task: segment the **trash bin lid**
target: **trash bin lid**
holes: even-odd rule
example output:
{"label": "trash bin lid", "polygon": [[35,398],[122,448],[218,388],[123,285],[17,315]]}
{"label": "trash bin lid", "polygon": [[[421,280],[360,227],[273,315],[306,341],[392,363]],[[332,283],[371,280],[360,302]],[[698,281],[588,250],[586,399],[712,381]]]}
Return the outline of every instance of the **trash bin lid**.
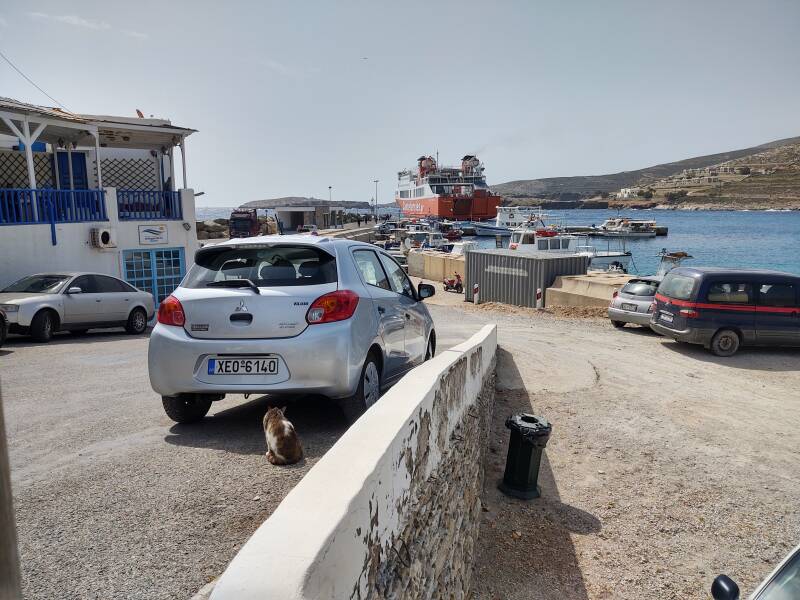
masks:
{"label": "trash bin lid", "polygon": [[542,417],[526,413],[521,413],[508,417],[505,424],[507,428],[518,431],[523,437],[528,438],[546,437],[550,435],[552,429],[552,425],[548,421]]}

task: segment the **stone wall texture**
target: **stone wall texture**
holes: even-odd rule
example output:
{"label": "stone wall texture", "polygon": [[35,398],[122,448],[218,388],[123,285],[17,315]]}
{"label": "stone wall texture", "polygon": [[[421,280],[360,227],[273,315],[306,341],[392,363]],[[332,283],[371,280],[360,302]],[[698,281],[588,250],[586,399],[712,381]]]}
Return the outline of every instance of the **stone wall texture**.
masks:
{"label": "stone wall texture", "polygon": [[300,599],[331,600],[363,600],[460,599],[469,597],[471,572],[481,513],[480,494],[483,483],[483,461],[494,399],[496,328],[490,324],[466,342],[448,350],[408,374],[354,424],[299,483],[245,545],[226,570],[211,596],[212,600]]}

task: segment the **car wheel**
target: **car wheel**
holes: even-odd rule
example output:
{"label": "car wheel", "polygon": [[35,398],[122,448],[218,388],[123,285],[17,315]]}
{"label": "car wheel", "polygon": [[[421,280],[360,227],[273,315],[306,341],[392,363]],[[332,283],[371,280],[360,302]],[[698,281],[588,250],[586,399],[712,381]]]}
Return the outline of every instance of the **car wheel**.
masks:
{"label": "car wheel", "polygon": [[710,345],[711,352],[717,356],[724,357],[730,357],[738,351],[740,344],[740,339],[738,334],[734,331],[730,329],[722,329],[715,334],[712,339]]}
{"label": "car wheel", "polygon": [[141,308],[136,308],[131,311],[125,326],[126,332],[133,335],[139,335],[145,332],[147,325],[147,317],[145,311]]}
{"label": "car wheel", "polygon": [[56,328],[56,320],[52,311],[48,310],[41,310],[33,317],[30,327],[30,335],[35,341],[42,342],[49,342]]}
{"label": "car wheel", "polygon": [[208,412],[212,403],[211,399],[201,395],[193,394],[188,394],[177,396],[162,396],[162,404],[167,415],[175,422],[184,424],[189,423],[193,423],[203,419]]}
{"label": "car wheel", "polygon": [[341,408],[347,418],[348,422],[353,423],[372,405],[379,399],[381,386],[380,375],[380,368],[374,354],[370,353],[367,357],[361,372],[359,383],[356,393],[352,396],[340,401]]}
{"label": "car wheel", "polygon": [[0,315],[0,348],[6,340],[7,334],[7,330],[8,328],[5,320]]}
{"label": "car wheel", "polygon": [[624,328],[626,324],[625,322],[614,320],[611,321],[611,322],[614,327],[617,328]]}
{"label": "car wheel", "polygon": [[427,361],[433,358],[435,354],[435,337],[433,333],[429,337],[424,361]]}

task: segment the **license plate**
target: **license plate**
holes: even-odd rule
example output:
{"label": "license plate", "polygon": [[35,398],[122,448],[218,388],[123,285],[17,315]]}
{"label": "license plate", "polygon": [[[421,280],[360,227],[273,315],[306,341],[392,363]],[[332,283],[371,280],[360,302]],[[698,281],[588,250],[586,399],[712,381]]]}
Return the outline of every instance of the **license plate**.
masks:
{"label": "license plate", "polygon": [[621,306],[622,310],[624,310],[632,312],[636,312],[637,310],[637,305],[628,303],[622,303]]}
{"label": "license plate", "polygon": [[661,312],[661,320],[668,323],[672,323],[673,321],[673,315],[669,313],[663,312]]}
{"label": "license plate", "polygon": [[274,375],[278,373],[279,369],[279,360],[276,358],[208,358],[207,371],[208,375]]}

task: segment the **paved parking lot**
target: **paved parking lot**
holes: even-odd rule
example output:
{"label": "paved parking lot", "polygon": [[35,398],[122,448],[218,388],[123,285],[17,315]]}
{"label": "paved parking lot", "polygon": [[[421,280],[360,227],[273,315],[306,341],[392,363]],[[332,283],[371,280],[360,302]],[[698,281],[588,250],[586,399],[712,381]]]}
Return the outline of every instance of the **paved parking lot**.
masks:
{"label": "paved parking lot", "polygon": [[[164,415],[159,397],[149,388],[146,363],[147,337],[133,337],[117,332],[99,332],[80,337],[60,335],[48,345],[35,344],[24,338],[11,338],[0,350],[0,373],[8,434],[26,599],[85,598],[186,599],[222,570],[239,547],[347,427],[339,411],[323,400],[302,397],[290,405],[288,415],[302,435],[307,460],[295,466],[278,468],[267,464],[261,419],[269,404],[266,397],[231,396],[213,405],[210,416],[197,426],[176,425]],[[440,332],[440,349],[460,342],[470,329],[451,335]]]}

